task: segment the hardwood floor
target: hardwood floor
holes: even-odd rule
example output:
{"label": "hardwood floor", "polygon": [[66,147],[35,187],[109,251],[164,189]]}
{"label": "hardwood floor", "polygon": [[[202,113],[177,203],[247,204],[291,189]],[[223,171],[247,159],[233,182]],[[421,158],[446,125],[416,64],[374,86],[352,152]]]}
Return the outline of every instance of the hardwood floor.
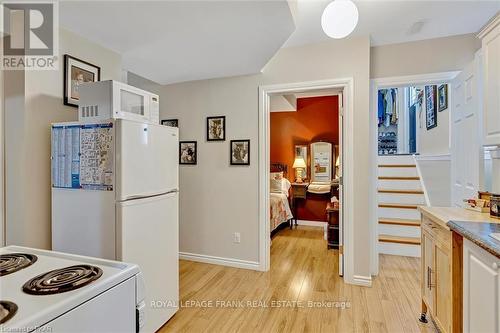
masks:
{"label": "hardwood floor", "polygon": [[[271,253],[271,271],[259,272],[186,261],[180,262],[180,287],[182,308],[159,332],[435,332],[433,323],[422,324],[417,320],[420,312],[419,258],[380,255],[380,275],[374,279],[372,289],[344,284],[338,273],[338,260],[333,250],[327,251],[322,229],[301,226],[297,229],[283,229],[273,239]],[[333,302],[348,302],[346,308],[310,307],[307,301],[315,301],[319,304],[334,306]],[[227,303],[220,303],[216,306],[216,301],[243,301],[245,306],[229,308]],[[202,301],[212,301],[212,307],[193,306]],[[246,301],[258,303],[248,305]],[[288,305],[278,301],[289,301]],[[258,307],[263,304],[270,307]],[[271,307],[273,300],[276,307]]]}

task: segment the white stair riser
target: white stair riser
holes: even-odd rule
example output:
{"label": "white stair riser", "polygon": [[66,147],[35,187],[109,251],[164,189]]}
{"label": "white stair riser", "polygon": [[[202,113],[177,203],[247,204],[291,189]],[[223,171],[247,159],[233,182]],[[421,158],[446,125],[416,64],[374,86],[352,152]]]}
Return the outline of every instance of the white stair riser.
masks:
{"label": "white stair riser", "polygon": [[378,231],[379,235],[381,234],[394,236],[411,237],[416,237],[420,238],[420,227],[416,226],[406,226],[394,225],[382,224],[378,224]]}
{"label": "white stair riser", "polygon": [[409,164],[415,164],[415,161],[412,155],[399,155],[397,156],[378,156],[378,164],[390,164],[394,165]]}
{"label": "white stair riser", "polygon": [[421,256],[420,245],[413,245],[394,243],[378,242],[379,253],[384,254],[398,255],[402,256],[419,257]]}
{"label": "white stair riser", "polygon": [[378,170],[378,175],[380,176],[397,177],[417,177],[418,173],[415,167],[405,167],[401,168],[391,167],[379,167]]}
{"label": "white stair riser", "polygon": [[425,197],[421,194],[411,194],[389,193],[378,193],[378,202],[381,203],[407,204],[425,205]]}
{"label": "white stair riser", "polygon": [[420,180],[380,180],[379,178],[378,183],[378,188],[383,189],[390,189],[411,190],[421,190],[421,185]]}
{"label": "white stair riser", "polygon": [[378,217],[393,218],[405,219],[409,219],[420,220],[420,213],[418,210],[414,209],[389,208],[386,208],[378,207]]}

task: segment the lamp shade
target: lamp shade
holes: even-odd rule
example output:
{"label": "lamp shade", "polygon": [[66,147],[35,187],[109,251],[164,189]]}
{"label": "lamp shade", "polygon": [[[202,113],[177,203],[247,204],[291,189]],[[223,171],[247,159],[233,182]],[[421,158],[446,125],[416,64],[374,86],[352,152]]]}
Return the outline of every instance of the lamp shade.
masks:
{"label": "lamp shade", "polygon": [[297,157],[294,162],[292,168],[306,168],[306,164],[303,158],[301,157]]}

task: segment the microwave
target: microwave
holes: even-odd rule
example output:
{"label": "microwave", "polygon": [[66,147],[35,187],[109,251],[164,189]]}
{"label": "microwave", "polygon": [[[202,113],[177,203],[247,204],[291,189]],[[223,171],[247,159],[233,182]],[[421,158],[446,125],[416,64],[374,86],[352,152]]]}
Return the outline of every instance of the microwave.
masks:
{"label": "microwave", "polygon": [[84,123],[112,119],[124,119],[137,121],[154,124],[159,124],[159,96],[141,89],[117,81],[109,80],[82,84],[79,88],[79,106],[78,111],[79,117],[79,121]]}

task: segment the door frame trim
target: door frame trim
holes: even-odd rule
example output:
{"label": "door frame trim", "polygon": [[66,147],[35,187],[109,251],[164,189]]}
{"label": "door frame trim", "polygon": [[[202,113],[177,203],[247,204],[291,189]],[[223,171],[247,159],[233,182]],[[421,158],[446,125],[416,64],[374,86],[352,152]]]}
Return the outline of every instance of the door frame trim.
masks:
{"label": "door frame trim", "polygon": [[372,164],[371,167],[369,192],[369,211],[371,230],[371,265],[370,270],[372,275],[378,275],[379,267],[378,235],[377,200],[377,160],[378,156],[377,121],[377,102],[379,89],[401,87],[411,85],[430,85],[428,84],[450,83],[461,71],[450,71],[448,72],[443,72],[413,75],[377,78],[371,79],[370,84],[370,111],[370,151]]}
{"label": "door frame trim", "polygon": [[[354,189],[353,184],[354,176],[352,171],[353,157],[354,128],[353,124],[354,100],[354,81],[352,77],[336,79],[267,85],[259,86],[259,175],[259,270],[267,272],[270,268],[270,258],[269,191],[270,153],[270,95],[277,94],[311,91],[315,90],[337,88],[343,89],[345,101],[343,117],[343,167],[344,198],[343,203],[344,253],[344,282],[357,285],[359,281],[354,277],[354,246],[353,241],[354,235],[353,224],[354,206],[353,193]],[[368,283],[363,280],[364,286]]]}

